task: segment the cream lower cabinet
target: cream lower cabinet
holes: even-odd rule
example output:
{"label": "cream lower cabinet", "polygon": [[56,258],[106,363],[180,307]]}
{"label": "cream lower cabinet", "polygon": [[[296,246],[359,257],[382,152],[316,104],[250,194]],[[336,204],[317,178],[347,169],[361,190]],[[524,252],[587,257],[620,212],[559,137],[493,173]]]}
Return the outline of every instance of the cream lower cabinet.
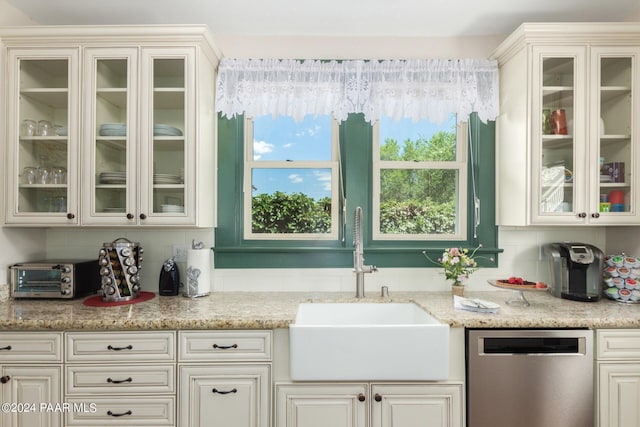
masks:
{"label": "cream lower cabinet", "polygon": [[596,334],[597,338],[597,365],[598,423],[599,427],[635,427],[640,426],[640,376],[640,330],[598,330]]}
{"label": "cream lower cabinet", "polygon": [[3,406],[0,415],[0,425],[4,427],[21,427],[26,426],[55,427],[62,426],[62,411],[56,411],[55,407],[43,406],[49,404],[55,405],[62,403],[62,387],[61,383],[62,367],[62,333],[41,333],[35,332],[27,334],[19,332],[0,333],[0,402]]}
{"label": "cream lower cabinet", "polygon": [[176,426],[176,380],[175,331],[148,331],[143,332],[70,332],[66,334],[65,399],[74,409],[66,413],[65,426]]}
{"label": "cream lower cabinet", "polygon": [[272,331],[179,331],[178,415],[179,427],[270,427],[271,353]]}
{"label": "cream lower cabinet", "polygon": [[463,385],[459,383],[435,384],[416,383],[412,384],[321,383],[300,383],[296,384],[276,384],[276,406],[275,427],[318,427],[330,425],[340,427],[414,427],[422,426],[445,427],[460,427],[464,425]]}

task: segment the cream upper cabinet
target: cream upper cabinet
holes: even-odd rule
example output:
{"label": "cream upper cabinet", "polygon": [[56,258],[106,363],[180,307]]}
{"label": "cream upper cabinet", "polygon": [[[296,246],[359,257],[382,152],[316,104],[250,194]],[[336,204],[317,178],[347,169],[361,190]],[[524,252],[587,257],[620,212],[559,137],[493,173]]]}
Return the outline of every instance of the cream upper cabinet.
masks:
{"label": "cream upper cabinet", "polygon": [[78,204],[79,164],[79,123],[77,119],[79,112],[79,79],[78,74],[79,48],[28,48],[16,47],[6,50],[6,118],[4,130],[6,153],[6,185],[5,218],[7,223],[27,225],[47,224],[56,225],[77,225],[79,220]]}
{"label": "cream upper cabinet", "polygon": [[635,175],[640,163],[640,149],[637,132],[640,115],[638,61],[640,57],[640,26],[627,26],[624,30],[605,24],[525,24],[500,45],[494,54],[500,65],[500,92],[501,110],[497,125],[497,158],[498,224],[503,225],[620,225],[640,223],[639,190]]}
{"label": "cream upper cabinet", "polygon": [[[218,56],[204,27],[124,27],[87,28],[74,27],[40,28],[36,37],[18,29],[0,32],[0,38],[6,47],[8,94],[6,108],[8,145],[6,224],[47,226],[68,225],[111,226],[184,226],[209,227],[214,226],[216,118],[214,110],[214,79]],[[27,40],[41,49],[21,47]],[[39,122],[49,123],[49,130],[42,131]]]}

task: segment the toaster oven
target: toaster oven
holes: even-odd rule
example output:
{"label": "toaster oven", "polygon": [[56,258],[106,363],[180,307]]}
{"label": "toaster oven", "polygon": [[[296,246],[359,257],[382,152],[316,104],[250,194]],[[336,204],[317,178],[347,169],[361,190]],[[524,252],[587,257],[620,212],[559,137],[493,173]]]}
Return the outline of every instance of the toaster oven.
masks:
{"label": "toaster oven", "polygon": [[10,266],[10,295],[14,298],[47,298],[70,299],[95,293],[101,288],[98,259],[77,261],[70,260],[52,261],[48,260],[42,261],[18,263]]}

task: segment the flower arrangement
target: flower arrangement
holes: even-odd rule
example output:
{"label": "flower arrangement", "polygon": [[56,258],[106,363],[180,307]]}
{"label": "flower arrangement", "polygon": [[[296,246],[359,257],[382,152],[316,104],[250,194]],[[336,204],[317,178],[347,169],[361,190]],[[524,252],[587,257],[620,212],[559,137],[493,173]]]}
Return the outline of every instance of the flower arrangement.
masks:
{"label": "flower arrangement", "polygon": [[439,264],[444,268],[444,273],[447,280],[453,280],[453,285],[458,286],[462,285],[462,281],[468,279],[469,275],[479,268],[474,258],[476,251],[483,245],[478,245],[469,255],[469,249],[463,249],[455,247],[445,249],[441,257],[435,262],[426,254],[426,251],[422,251],[423,255],[430,261]]}

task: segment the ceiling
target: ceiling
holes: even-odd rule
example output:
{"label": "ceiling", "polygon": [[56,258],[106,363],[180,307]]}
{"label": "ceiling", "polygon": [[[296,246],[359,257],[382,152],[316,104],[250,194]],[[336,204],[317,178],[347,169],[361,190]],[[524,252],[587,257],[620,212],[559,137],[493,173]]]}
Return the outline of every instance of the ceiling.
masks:
{"label": "ceiling", "polygon": [[395,0],[148,0],[4,0],[37,23],[45,25],[179,24],[207,24],[214,34],[235,35],[303,36],[320,35],[343,36],[401,36],[442,37],[510,34],[521,22],[616,21],[640,20],[640,0]]}

